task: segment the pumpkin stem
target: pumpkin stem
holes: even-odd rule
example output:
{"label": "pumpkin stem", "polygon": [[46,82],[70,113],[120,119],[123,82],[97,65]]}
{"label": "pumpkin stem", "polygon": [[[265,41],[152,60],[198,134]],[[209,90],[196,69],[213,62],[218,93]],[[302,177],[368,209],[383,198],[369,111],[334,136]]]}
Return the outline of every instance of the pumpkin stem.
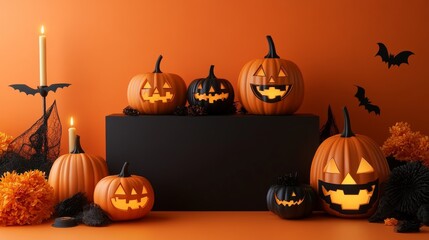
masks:
{"label": "pumpkin stem", "polygon": [[78,135],[76,135],[75,144],[75,146],[72,152],[70,153],[72,154],[76,154],[85,153],[82,147],[81,148],[80,140],[80,136]]}
{"label": "pumpkin stem", "polygon": [[131,177],[131,175],[128,170],[129,163],[127,162],[125,162],[118,177]]}
{"label": "pumpkin stem", "polygon": [[269,51],[267,55],[266,54],[265,58],[280,58],[277,54],[276,52],[274,43],[272,37],[269,35],[266,36],[268,41],[269,47]]}
{"label": "pumpkin stem", "polygon": [[160,63],[163,57],[161,56],[163,55],[160,55],[157,60],[156,64],[155,65],[155,71],[154,69],[153,73],[162,73],[162,71],[160,69]]}
{"label": "pumpkin stem", "polygon": [[355,136],[351,128],[350,120],[348,111],[346,107],[345,106],[343,110],[344,116],[344,126],[343,131],[341,135],[341,137],[345,137],[346,138],[350,137]]}
{"label": "pumpkin stem", "polygon": [[214,74],[214,65],[211,65],[210,67],[209,76],[206,78],[213,79],[211,78],[216,78],[216,76]]}
{"label": "pumpkin stem", "polygon": [[279,185],[290,186],[294,186],[298,185],[298,175],[296,171],[295,174],[290,173],[286,175],[280,176],[278,178],[277,184]]}

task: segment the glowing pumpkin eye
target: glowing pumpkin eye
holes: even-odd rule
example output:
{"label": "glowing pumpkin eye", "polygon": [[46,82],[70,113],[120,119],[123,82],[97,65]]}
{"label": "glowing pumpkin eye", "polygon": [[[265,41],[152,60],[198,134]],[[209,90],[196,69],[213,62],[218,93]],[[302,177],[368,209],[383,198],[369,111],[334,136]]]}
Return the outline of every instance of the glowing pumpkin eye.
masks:
{"label": "glowing pumpkin eye", "polygon": [[197,89],[201,90],[202,88],[202,83],[198,85]]}
{"label": "glowing pumpkin eye", "polygon": [[171,88],[171,87],[166,81],[163,86],[163,88]]}
{"label": "glowing pumpkin eye", "polygon": [[332,157],[328,162],[323,171],[326,173],[340,173],[340,172],[336,164],[334,159]]}
{"label": "glowing pumpkin eye", "polygon": [[115,192],[115,194],[120,195],[125,195],[125,192],[122,186],[120,184],[119,186]]}
{"label": "glowing pumpkin eye", "polygon": [[372,166],[363,158],[362,158],[359,165],[357,172],[358,174],[363,173],[367,173],[374,172],[374,170]]}
{"label": "glowing pumpkin eye", "polygon": [[221,89],[225,89],[225,86],[221,83],[220,82],[220,87]]}
{"label": "glowing pumpkin eye", "polygon": [[263,66],[260,66],[254,75],[254,76],[265,77],[266,76],[264,71],[262,67]]}
{"label": "glowing pumpkin eye", "polygon": [[132,195],[137,195],[137,193],[133,187],[131,194]]}
{"label": "glowing pumpkin eye", "polygon": [[293,197],[296,197],[296,193],[294,192],[293,191],[291,196]]}
{"label": "glowing pumpkin eye", "polygon": [[145,188],[143,185],[142,194],[147,194],[148,193],[146,187]]}
{"label": "glowing pumpkin eye", "polygon": [[278,77],[287,77],[287,75],[285,71],[281,68],[279,72]]}
{"label": "glowing pumpkin eye", "polygon": [[151,89],[152,88],[149,82],[146,82],[146,83],[143,88],[146,89]]}

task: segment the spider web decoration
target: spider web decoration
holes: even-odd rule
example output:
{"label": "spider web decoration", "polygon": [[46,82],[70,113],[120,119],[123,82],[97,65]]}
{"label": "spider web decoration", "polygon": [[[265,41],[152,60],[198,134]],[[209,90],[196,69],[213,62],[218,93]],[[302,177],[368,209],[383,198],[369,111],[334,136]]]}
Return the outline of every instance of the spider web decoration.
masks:
{"label": "spider web decoration", "polygon": [[[55,101],[46,112],[46,126],[44,123],[44,117],[39,118],[31,127],[15,139],[10,143],[6,152],[0,159],[0,173],[15,171],[21,173],[30,170],[38,169],[45,172],[47,178],[53,162],[56,160],[60,152],[60,145],[62,128]],[[45,140],[47,148],[45,149],[44,145]]]}

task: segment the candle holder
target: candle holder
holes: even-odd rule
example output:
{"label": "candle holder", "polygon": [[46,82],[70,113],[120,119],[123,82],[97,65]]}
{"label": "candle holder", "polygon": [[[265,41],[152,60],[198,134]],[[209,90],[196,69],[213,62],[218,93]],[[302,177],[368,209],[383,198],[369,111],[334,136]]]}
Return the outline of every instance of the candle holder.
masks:
{"label": "candle holder", "polygon": [[42,97],[43,120],[43,125],[42,129],[44,130],[43,133],[44,137],[43,146],[41,146],[43,150],[43,158],[46,162],[48,148],[47,129],[46,105],[46,98],[49,92],[51,91],[55,92],[59,88],[64,88],[69,86],[72,84],[64,83],[59,83],[55,84],[52,84],[48,86],[39,86],[35,89],[28,86],[29,85],[21,84],[16,84],[8,85],[17,91],[26,93],[28,95],[35,95],[39,93]]}

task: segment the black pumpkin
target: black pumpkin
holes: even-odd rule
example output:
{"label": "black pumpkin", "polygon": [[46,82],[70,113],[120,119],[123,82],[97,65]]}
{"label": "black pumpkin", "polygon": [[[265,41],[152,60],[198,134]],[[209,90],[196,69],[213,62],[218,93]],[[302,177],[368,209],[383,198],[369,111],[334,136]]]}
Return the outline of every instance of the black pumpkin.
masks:
{"label": "black pumpkin", "polygon": [[187,95],[188,101],[191,106],[197,105],[206,108],[208,114],[230,114],[236,111],[232,111],[234,102],[234,92],[233,88],[231,84],[228,80],[216,78],[214,74],[214,65],[211,65],[210,69],[209,76],[206,78],[197,79],[191,82],[188,88]]}
{"label": "black pumpkin", "polygon": [[312,188],[308,185],[303,184],[299,184],[297,180],[297,175],[286,175],[278,178],[277,184],[270,187],[267,194],[267,206],[270,211],[276,214],[280,217],[286,219],[294,219],[303,218],[309,216],[312,212],[315,202],[315,196]]}

